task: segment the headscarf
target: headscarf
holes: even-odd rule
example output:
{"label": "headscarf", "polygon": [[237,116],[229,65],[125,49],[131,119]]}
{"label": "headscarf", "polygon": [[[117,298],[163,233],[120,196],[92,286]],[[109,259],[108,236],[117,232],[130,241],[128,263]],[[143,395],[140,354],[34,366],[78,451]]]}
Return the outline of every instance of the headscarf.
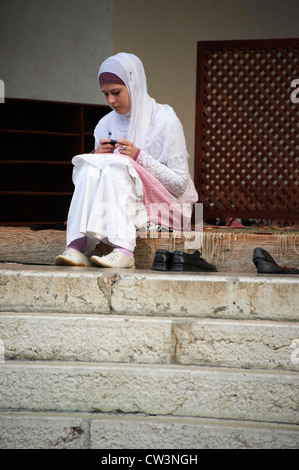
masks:
{"label": "headscarf", "polygon": [[120,84],[125,86],[125,83],[121,80],[122,79],[113,73],[108,72],[104,72],[99,75],[99,83],[100,87],[107,84]]}
{"label": "headscarf", "polygon": [[146,149],[150,133],[150,128],[153,114],[156,109],[156,101],[148,95],[147,88],[147,81],[143,65],[140,59],[133,54],[125,53],[119,53],[110,57],[103,62],[100,67],[98,77],[104,73],[111,73],[117,75],[123,82],[128,89],[131,105],[131,109],[128,115],[121,115],[112,110],[112,130],[114,134],[118,134],[119,129],[123,130],[126,129],[126,138],[136,146],[142,148]]}

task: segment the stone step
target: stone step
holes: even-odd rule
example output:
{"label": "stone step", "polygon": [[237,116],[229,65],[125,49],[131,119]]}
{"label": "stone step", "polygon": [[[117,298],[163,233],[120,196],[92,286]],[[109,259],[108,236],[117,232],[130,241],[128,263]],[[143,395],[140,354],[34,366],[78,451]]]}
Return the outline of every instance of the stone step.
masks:
{"label": "stone step", "polygon": [[0,269],[0,311],[31,312],[50,312],[102,314],[123,314],[130,315],[191,317],[248,320],[259,319],[281,321],[298,321],[299,289],[299,277],[295,275],[282,276],[272,275],[257,275],[209,273],[190,273],[180,274],[173,272],[164,273],[142,270],[117,270],[109,269],[44,266],[45,267],[1,264]]}
{"label": "stone step", "polygon": [[54,362],[28,362],[6,361],[0,365],[0,410],[29,411],[127,413],[143,413],[150,415],[193,417],[293,424],[299,424],[298,406],[299,386],[298,373],[290,371],[254,371],[242,369],[213,368],[193,366],[135,364]]}
{"label": "stone step", "polygon": [[[0,444],[0,449],[141,449],[270,449],[298,449],[299,433],[298,426],[292,425],[223,420],[197,418],[127,415],[118,414],[114,415],[95,413],[60,413],[0,412],[0,421],[1,425]],[[152,455],[148,450],[148,464],[153,464]],[[98,463],[106,463],[101,461],[98,455]],[[165,456],[172,454],[167,451]],[[183,462],[188,464],[188,459]],[[196,452],[192,454],[194,459]],[[121,455],[112,453],[110,455]]]}
{"label": "stone step", "polygon": [[299,323],[292,322],[247,321],[166,317],[151,317],[116,315],[103,315],[20,313],[5,312],[0,315],[0,339],[3,349],[3,359],[10,360],[83,361],[131,363],[166,364],[217,366],[238,368],[299,370]]}

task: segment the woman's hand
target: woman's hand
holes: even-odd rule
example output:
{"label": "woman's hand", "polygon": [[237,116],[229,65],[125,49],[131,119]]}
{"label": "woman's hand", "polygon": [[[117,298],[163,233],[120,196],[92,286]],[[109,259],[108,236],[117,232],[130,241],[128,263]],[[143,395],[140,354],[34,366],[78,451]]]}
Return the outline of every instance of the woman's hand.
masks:
{"label": "woman's hand", "polygon": [[116,149],[117,147],[120,153],[130,157],[130,158],[134,159],[135,156],[138,150],[138,148],[132,143],[123,138],[121,138],[117,140],[115,147]]}
{"label": "woman's hand", "polygon": [[99,144],[94,153],[113,153],[115,148],[114,145],[111,145],[110,140],[111,139],[100,139],[100,140]]}

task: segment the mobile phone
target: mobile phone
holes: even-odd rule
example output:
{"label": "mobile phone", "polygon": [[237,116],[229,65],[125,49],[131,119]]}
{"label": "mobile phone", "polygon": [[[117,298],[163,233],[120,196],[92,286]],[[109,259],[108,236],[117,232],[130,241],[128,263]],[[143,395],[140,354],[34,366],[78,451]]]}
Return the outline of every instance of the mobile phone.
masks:
{"label": "mobile phone", "polygon": [[106,142],[103,144],[112,144],[110,145],[115,146],[117,142],[116,140],[112,139],[111,138],[110,142]]}

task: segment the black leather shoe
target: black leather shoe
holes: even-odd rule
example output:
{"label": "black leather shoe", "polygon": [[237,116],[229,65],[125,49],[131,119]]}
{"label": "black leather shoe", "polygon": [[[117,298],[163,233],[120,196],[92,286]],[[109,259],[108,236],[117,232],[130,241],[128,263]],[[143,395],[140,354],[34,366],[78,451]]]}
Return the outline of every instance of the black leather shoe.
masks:
{"label": "black leather shoe", "polygon": [[157,250],[156,250],[153,262],[152,269],[153,270],[165,271],[169,271],[172,263],[173,254],[167,250],[159,249]]}
{"label": "black leather shoe", "polygon": [[268,252],[262,248],[258,247],[254,249],[253,256],[253,261],[257,269],[257,273],[268,274],[299,274],[299,270],[295,268],[283,267],[279,266]]}
{"label": "black leather shoe", "polygon": [[181,251],[174,251],[173,254],[172,264],[170,270],[173,271],[211,272],[216,272],[217,270],[215,266],[210,264],[204,259],[201,257],[201,253],[197,250],[192,254],[188,254]]}

